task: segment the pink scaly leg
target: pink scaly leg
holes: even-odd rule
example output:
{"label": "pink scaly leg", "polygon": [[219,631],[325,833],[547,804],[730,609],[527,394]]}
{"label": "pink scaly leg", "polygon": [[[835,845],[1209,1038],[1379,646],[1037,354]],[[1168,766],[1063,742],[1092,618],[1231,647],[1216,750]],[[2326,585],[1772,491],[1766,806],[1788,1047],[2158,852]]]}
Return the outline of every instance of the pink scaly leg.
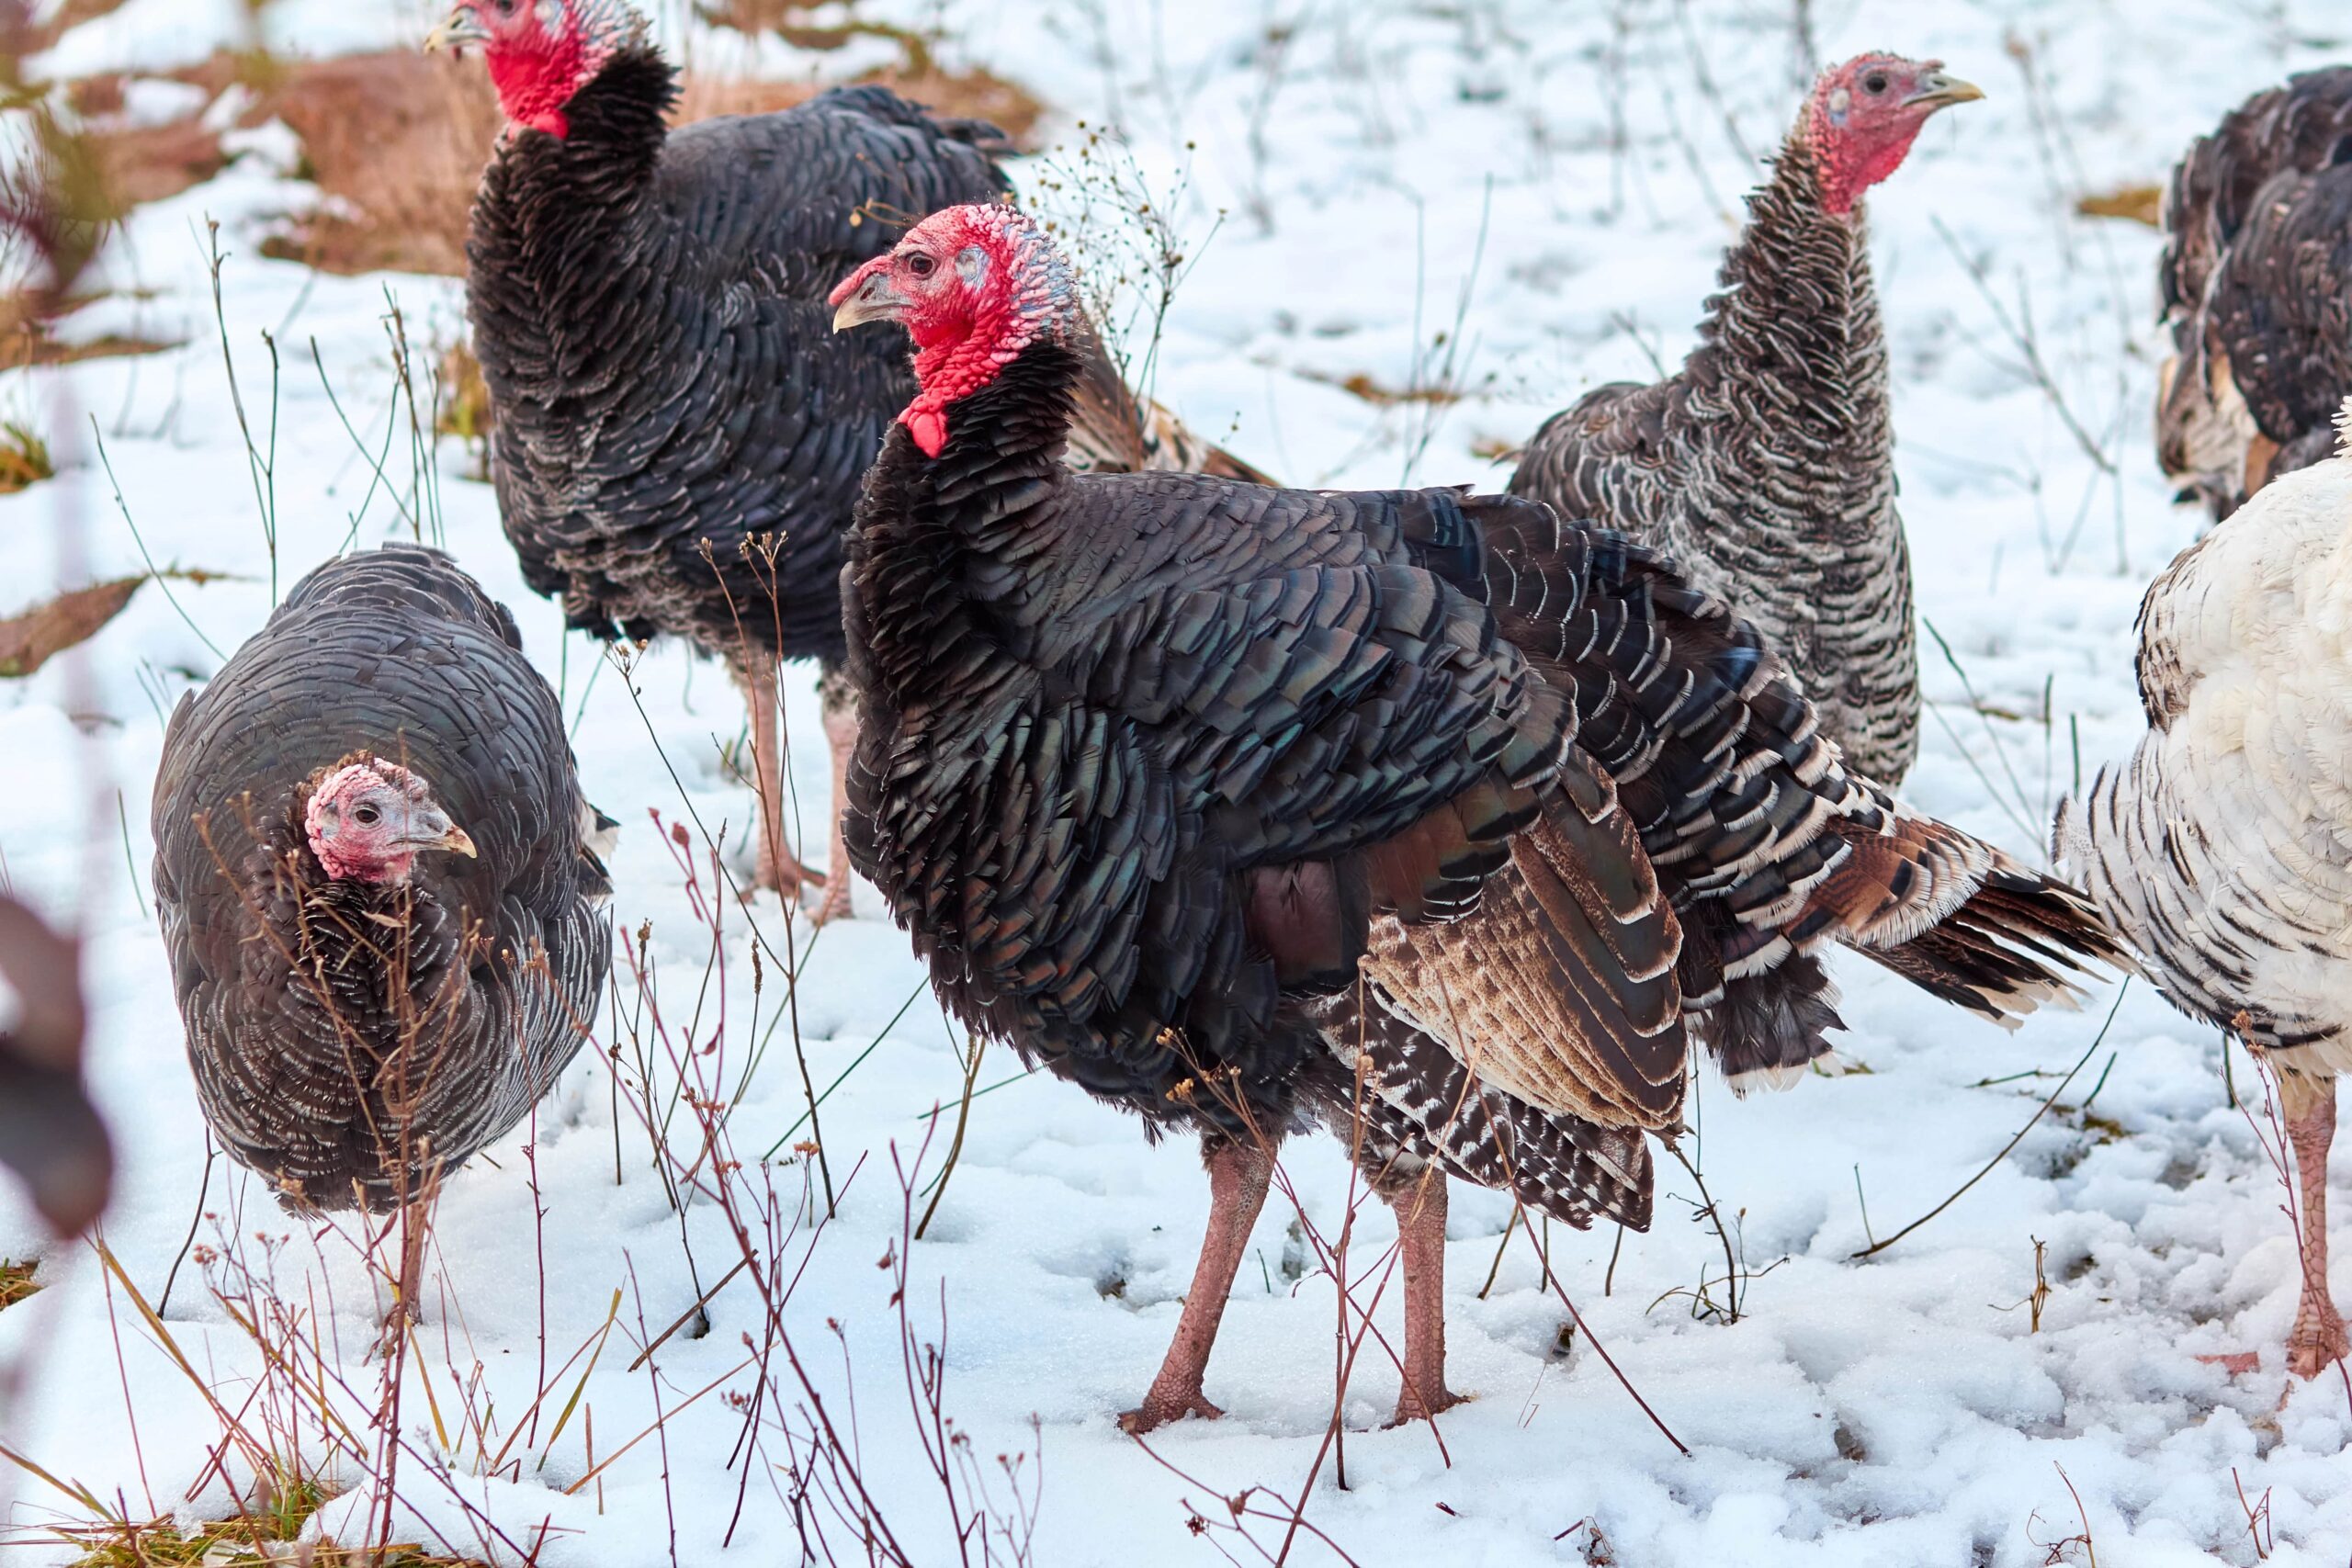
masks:
{"label": "pink scaly leg", "polygon": [[1405,1346],[1402,1389],[1390,1427],[1428,1418],[1464,1401],[1446,1387],[1444,1274],[1448,1189],[1444,1173],[1431,1166],[1419,1175],[1382,1192],[1396,1213],[1405,1294]]}
{"label": "pink scaly leg", "polygon": [[847,776],[859,735],[859,714],[855,697],[843,672],[829,670],[821,683],[823,722],[831,753],[831,827],[828,872],[824,897],[814,917],[818,924],[851,916],[853,871],[846,844],[844,822],[847,807]]}
{"label": "pink scaly leg", "polygon": [[2333,1080],[2322,1084],[2312,1107],[2289,1117],[2286,1127],[2298,1166],[2302,1285],[2299,1312],[2288,1341],[2288,1369],[2299,1378],[2310,1379],[2352,1352],[2345,1323],[2331,1300],[2327,1277],[2326,1185],[2328,1154],[2335,1124],[2335,1093]]}
{"label": "pink scaly leg", "polygon": [[401,1210],[401,1259],[395,1284],[393,1303],[384,1321],[377,1352],[380,1359],[394,1359],[410,1327],[422,1323],[421,1299],[431,1196],[410,1200]]}
{"label": "pink scaly leg", "polygon": [[1212,1419],[1224,1414],[1203,1395],[1204,1371],[1248,1239],[1269,1190],[1272,1166],[1272,1147],[1217,1139],[1204,1150],[1213,1194],[1209,1221],[1190,1292],[1186,1297],[1176,1333],[1162,1365],[1140,1407],[1120,1416],[1119,1426],[1130,1434],[1140,1435],[1189,1415]]}
{"label": "pink scaly leg", "polygon": [[782,829],[785,808],[782,733],[775,660],[754,650],[738,663],[738,676],[744,687],[752,726],[752,777],[759,826],[758,887],[781,893],[788,903],[797,898],[804,883],[817,880],[796,859]]}

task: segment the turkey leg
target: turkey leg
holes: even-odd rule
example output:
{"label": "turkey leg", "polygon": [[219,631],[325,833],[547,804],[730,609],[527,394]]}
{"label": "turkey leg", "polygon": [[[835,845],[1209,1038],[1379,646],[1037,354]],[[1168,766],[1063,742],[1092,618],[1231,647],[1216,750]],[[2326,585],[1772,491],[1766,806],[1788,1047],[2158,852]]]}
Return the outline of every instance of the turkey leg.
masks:
{"label": "turkey leg", "polygon": [[2290,1109],[2285,1128],[2296,1156],[2301,1201],[2300,1247],[2302,1283],[2298,1314],[2288,1339],[2288,1367],[2294,1375],[2307,1380],[2352,1353],[2345,1323],[2331,1300],[2327,1276],[2326,1198],[2327,1158],[2335,1123],[2335,1085],[2325,1079],[2309,1108]]}
{"label": "turkey leg", "polygon": [[1448,1190],[1444,1173],[1431,1165],[1416,1176],[1385,1185],[1381,1191],[1397,1216],[1405,1298],[1405,1351],[1402,1370],[1403,1384],[1390,1427],[1427,1418],[1463,1402],[1445,1384],[1445,1311],[1443,1292]]}
{"label": "turkey leg", "polygon": [[426,1211],[432,1198],[430,1186],[426,1196],[404,1203],[400,1211],[401,1251],[394,1302],[385,1319],[378,1354],[384,1360],[395,1359],[409,1326],[422,1322],[420,1301],[428,1226]]}
{"label": "turkey leg", "polygon": [[859,716],[855,694],[844,671],[828,668],[820,683],[823,723],[831,753],[831,777],[829,859],[824,897],[814,917],[818,924],[852,915],[851,886],[853,874],[846,844],[844,821],[847,806],[847,774],[858,741]]}
{"label": "turkey leg", "polygon": [[775,660],[754,649],[738,662],[738,675],[745,688],[752,726],[752,773],[760,826],[757,886],[781,893],[788,903],[797,897],[804,883],[817,883],[823,880],[799,864],[783,831],[784,804],[782,736]]}
{"label": "turkey leg", "polygon": [[1209,1222],[1190,1292],[1186,1297],[1173,1341],[1142,1405],[1119,1416],[1119,1426],[1129,1434],[1141,1435],[1187,1415],[1214,1419],[1223,1412],[1204,1398],[1203,1388],[1205,1368],[1248,1239],[1268,1193],[1272,1166],[1272,1145],[1213,1136],[1204,1140],[1204,1157],[1210,1179],[1212,1198]]}

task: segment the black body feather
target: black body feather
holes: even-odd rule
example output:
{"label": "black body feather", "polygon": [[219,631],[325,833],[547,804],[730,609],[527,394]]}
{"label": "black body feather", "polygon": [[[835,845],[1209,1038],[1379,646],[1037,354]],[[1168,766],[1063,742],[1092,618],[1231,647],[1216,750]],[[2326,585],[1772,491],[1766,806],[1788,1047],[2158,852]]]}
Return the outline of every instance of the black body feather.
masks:
{"label": "black body feather", "polygon": [[[844,579],[853,675],[868,720],[850,777],[849,849],[913,935],[941,993],[963,1021],[1150,1122],[1228,1137],[1351,1114],[1345,994],[1362,969],[1385,1018],[1364,1032],[1376,1141],[1483,1181],[1516,1168],[1566,1187],[1522,1194],[1564,1219],[1646,1216],[1648,1167],[1627,1147],[1679,1121],[1687,1008],[1736,1073],[1805,1062],[1826,1048],[1827,977],[1804,954],[1830,941],[1898,948],[1954,914],[2005,862],[1975,840],[1908,815],[1844,769],[1756,631],[1639,546],[1531,502],[1442,491],[1309,494],[1190,476],[1071,476],[1059,464],[1078,361],[1046,340],[956,404],[936,459],[896,430],[867,481]],[[2112,946],[2066,891],[2036,879],[2026,899],[2057,935],[2056,971]],[[2030,986],[1969,970],[1954,987],[1996,1018],[2064,987],[2054,971],[2026,960]],[[1465,1035],[1506,1042],[1512,1018],[1541,1016],[1560,1031],[1527,1060],[1485,1064]],[[1517,997],[1446,993],[1499,969],[1521,984]],[[1481,954],[1471,932],[1509,932],[1511,954]],[[1453,1000],[1476,1002],[1488,1023],[1464,1025]]]}
{"label": "black body feather", "polygon": [[824,295],[843,275],[895,242],[900,222],[951,204],[996,200],[1010,188],[991,160],[1000,134],[972,121],[936,121],[879,85],[836,89],[786,112],[667,127],[677,74],[656,52],[624,49],[567,106],[569,136],[512,129],[481,183],[468,248],[473,341],[497,414],[492,461],[505,527],[534,590],[562,600],[569,624],[606,637],[677,635],[715,651],[837,660],[842,650],[837,586],[842,534],[885,430],[914,389],[901,353],[875,334],[834,336]]}

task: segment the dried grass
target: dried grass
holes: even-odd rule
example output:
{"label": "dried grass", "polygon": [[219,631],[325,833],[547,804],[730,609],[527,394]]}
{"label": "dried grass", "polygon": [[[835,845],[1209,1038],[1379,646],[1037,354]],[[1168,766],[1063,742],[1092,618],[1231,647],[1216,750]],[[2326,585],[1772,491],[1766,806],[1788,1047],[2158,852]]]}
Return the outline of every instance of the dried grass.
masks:
{"label": "dried grass", "polygon": [[2081,216],[2128,220],[2152,228],[2160,227],[2163,189],[2154,184],[2121,187],[2109,192],[2086,194],[2075,201],[2075,209]]}
{"label": "dried grass", "polygon": [[[302,175],[316,183],[323,200],[263,245],[266,254],[345,276],[385,269],[462,276],[471,201],[503,123],[482,61],[399,51],[309,62],[226,51],[172,74],[215,97],[234,85],[252,95],[237,121],[242,129],[282,119],[302,144]],[[855,20],[821,28],[804,23],[808,7],[775,0],[730,0],[705,8],[714,20],[748,30],[774,30],[811,51],[837,49],[860,37],[885,37],[899,44],[899,61],[860,80],[881,83],[946,117],[986,120],[1025,147],[1045,106],[1018,85],[983,71],[943,69],[924,36],[889,25]],[[159,126],[107,126],[126,102],[127,77],[110,73],[66,84],[69,102],[89,129],[83,139],[107,215],[180,194],[217,175],[228,161],[220,132],[196,115]],[[821,89],[813,83],[764,81],[688,71],[683,82],[676,123],[789,109]],[[0,364],[49,363],[166,346],[118,338],[82,347],[22,342],[0,307]],[[64,13],[77,18],[108,10],[120,0],[72,0]]]}
{"label": "dried grass", "polygon": [[[306,174],[326,199],[264,246],[266,254],[344,275],[390,269],[461,276],[466,269],[465,242],[473,196],[503,122],[479,57],[458,61],[408,51],[311,62],[258,62],[250,56],[222,54],[179,75],[215,93],[239,82],[256,95],[241,120],[250,126],[277,117],[294,131],[303,148]],[[869,74],[946,116],[989,119],[1019,141],[1042,118],[1043,106],[1016,85],[983,72],[941,72],[922,54],[906,67]],[[107,151],[117,191],[169,193],[207,162],[206,134],[191,121],[120,140]],[[817,85],[688,73],[683,83],[676,123],[787,109],[814,95]]]}
{"label": "dried grass", "polygon": [[74,296],[62,301],[48,300],[37,291],[21,290],[0,295],[0,371],[76,363],[91,359],[156,353],[180,345],[173,343],[113,333],[78,341],[62,341],[54,335],[55,322],[110,295],[102,293]]}
{"label": "dried grass", "polygon": [[142,575],[118,579],[62,593],[0,622],[0,678],[22,678],[31,675],[59,653],[91,638],[120,612],[148,578]]}
{"label": "dried grass", "polygon": [[16,493],[53,476],[54,468],[51,452],[44,439],[27,425],[14,421],[0,423],[0,494]]}
{"label": "dried grass", "polygon": [[239,1568],[280,1565],[291,1568],[483,1568],[477,1560],[430,1553],[413,1544],[358,1549],[299,1540],[304,1526],[324,1499],[305,1483],[272,1505],[232,1518],[184,1529],[168,1517],[143,1521],[121,1520],[61,1528],[55,1539],[85,1550],[72,1568]]}
{"label": "dried grass", "polygon": [[0,1311],[15,1305],[36,1293],[41,1287],[35,1278],[39,1262],[30,1260],[20,1262],[0,1258]]}

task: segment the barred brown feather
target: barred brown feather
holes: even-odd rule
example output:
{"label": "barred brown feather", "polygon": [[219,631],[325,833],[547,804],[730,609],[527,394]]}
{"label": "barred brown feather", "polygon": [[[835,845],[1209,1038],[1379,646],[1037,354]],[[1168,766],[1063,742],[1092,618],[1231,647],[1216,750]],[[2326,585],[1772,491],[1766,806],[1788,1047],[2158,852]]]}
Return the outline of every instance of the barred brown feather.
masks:
{"label": "barred brown feather", "polygon": [[2171,333],[2175,351],[2163,367],[2156,419],[2157,454],[2165,472],[2223,519],[2270,479],[2323,460],[2334,452],[2333,419],[2352,385],[2352,66],[2296,74],[2286,85],[2255,95],[2192,144],[2175,169],[2161,211],[2166,243],[2158,266],[2161,320]]}

